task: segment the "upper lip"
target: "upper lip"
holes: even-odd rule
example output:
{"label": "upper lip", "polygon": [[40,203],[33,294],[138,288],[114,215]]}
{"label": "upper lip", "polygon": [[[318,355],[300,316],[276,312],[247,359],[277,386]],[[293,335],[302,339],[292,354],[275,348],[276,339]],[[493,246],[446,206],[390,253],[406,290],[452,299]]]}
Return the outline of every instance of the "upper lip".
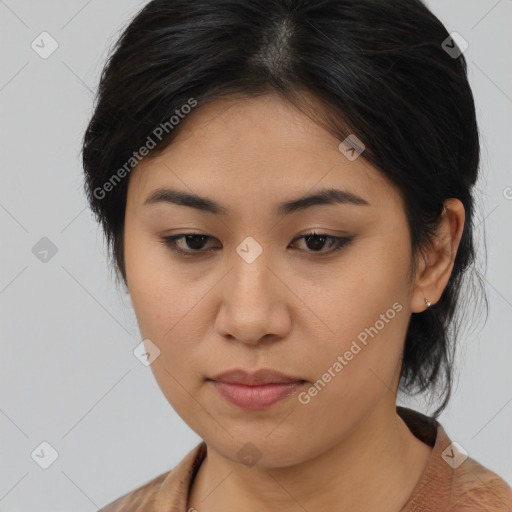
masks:
{"label": "upper lip", "polygon": [[259,385],[296,382],[302,382],[305,380],[298,377],[290,376],[280,372],[268,369],[261,369],[251,372],[241,369],[232,369],[220,373],[214,376],[211,380],[219,381],[236,384],[251,385]]}

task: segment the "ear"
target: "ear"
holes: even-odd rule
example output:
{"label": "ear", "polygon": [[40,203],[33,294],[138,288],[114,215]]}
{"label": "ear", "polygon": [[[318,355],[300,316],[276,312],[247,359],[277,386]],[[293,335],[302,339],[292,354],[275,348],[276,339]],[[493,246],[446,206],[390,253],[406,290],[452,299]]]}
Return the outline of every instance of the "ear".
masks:
{"label": "ear", "polygon": [[438,229],[427,252],[423,252],[417,264],[417,269],[411,302],[411,311],[417,313],[424,311],[427,307],[425,298],[433,305],[439,300],[448,282],[453,268],[454,262],[461,239],[465,221],[465,208],[459,199],[451,198],[445,201]]}

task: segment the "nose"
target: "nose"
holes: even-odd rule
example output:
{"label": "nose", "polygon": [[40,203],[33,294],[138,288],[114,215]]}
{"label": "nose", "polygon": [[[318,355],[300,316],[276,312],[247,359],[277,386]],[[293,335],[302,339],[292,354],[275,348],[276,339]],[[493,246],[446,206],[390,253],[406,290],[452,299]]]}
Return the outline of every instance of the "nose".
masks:
{"label": "nose", "polygon": [[222,296],[220,308],[215,323],[215,329],[221,336],[250,345],[255,345],[266,340],[273,340],[285,338],[289,332],[292,324],[288,302],[291,293],[283,282],[284,278],[265,255],[265,250],[256,260],[251,263],[246,262],[235,253],[233,260],[233,266],[223,281],[221,291]]}

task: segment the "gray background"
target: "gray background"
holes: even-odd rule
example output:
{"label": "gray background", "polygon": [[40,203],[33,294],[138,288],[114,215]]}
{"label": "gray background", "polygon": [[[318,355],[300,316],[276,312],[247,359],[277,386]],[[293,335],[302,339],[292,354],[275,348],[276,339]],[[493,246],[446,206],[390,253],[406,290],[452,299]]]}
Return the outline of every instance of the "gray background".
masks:
{"label": "gray background", "polygon": [[[79,153],[81,137],[92,110],[92,97],[108,50],[128,21],[145,2],[130,0],[78,0],[58,1],[0,0],[0,109],[1,129],[0,214],[1,238],[0,295],[2,346],[0,420],[1,435],[0,511],[93,511],[172,467],[201,440],[171,409],[153,378],[150,368],[142,365],[132,353],[140,338],[128,297],[116,289],[110,277],[102,235],[84,201]],[[470,79],[475,94],[483,145],[482,176],[478,189],[481,195],[477,217],[480,235],[486,232],[489,256],[486,280],[490,302],[490,315],[486,325],[463,335],[457,364],[458,386],[447,410],[440,419],[451,438],[461,444],[474,458],[512,483],[512,356],[512,268],[510,264],[512,212],[511,134],[512,90],[512,68],[510,64],[512,0],[430,0],[428,4],[451,31],[458,31],[470,44],[464,55],[468,58]],[[48,59],[42,59],[30,46],[43,30],[49,32],[60,46]],[[60,454],[48,469],[42,469],[30,455],[45,440]],[[45,236],[58,248],[44,263],[31,250]],[[399,402],[423,410],[421,401]],[[40,461],[50,453],[39,449]]]}

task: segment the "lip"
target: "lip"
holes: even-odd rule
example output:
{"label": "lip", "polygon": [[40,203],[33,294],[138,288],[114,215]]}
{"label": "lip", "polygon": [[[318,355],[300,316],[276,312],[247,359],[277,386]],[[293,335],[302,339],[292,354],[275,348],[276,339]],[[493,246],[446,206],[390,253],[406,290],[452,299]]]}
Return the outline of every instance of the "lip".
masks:
{"label": "lip", "polygon": [[219,381],[234,384],[240,384],[248,386],[255,386],[269,384],[284,384],[294,382],[304,382],[305,380],[296,376],[290,376],[278,371],[263,368],[253,372],[249,372],[242,369],[234,369],[225,371],[218,374],[210,379],[209,380]]}
{"label": "lip", "polygon": [[241,408],[248,410],[259,410],[267,408],[289,396],[295,393],[297,389],[304,385],[306,381],[297,377],[288,376],[280,372],[266,369],[262,369],[252,373],[247,372],[244,370],[237,369],[224,372],[217,375],[212,379],[208,379],[219,393],[222,396],[231,403]]}

